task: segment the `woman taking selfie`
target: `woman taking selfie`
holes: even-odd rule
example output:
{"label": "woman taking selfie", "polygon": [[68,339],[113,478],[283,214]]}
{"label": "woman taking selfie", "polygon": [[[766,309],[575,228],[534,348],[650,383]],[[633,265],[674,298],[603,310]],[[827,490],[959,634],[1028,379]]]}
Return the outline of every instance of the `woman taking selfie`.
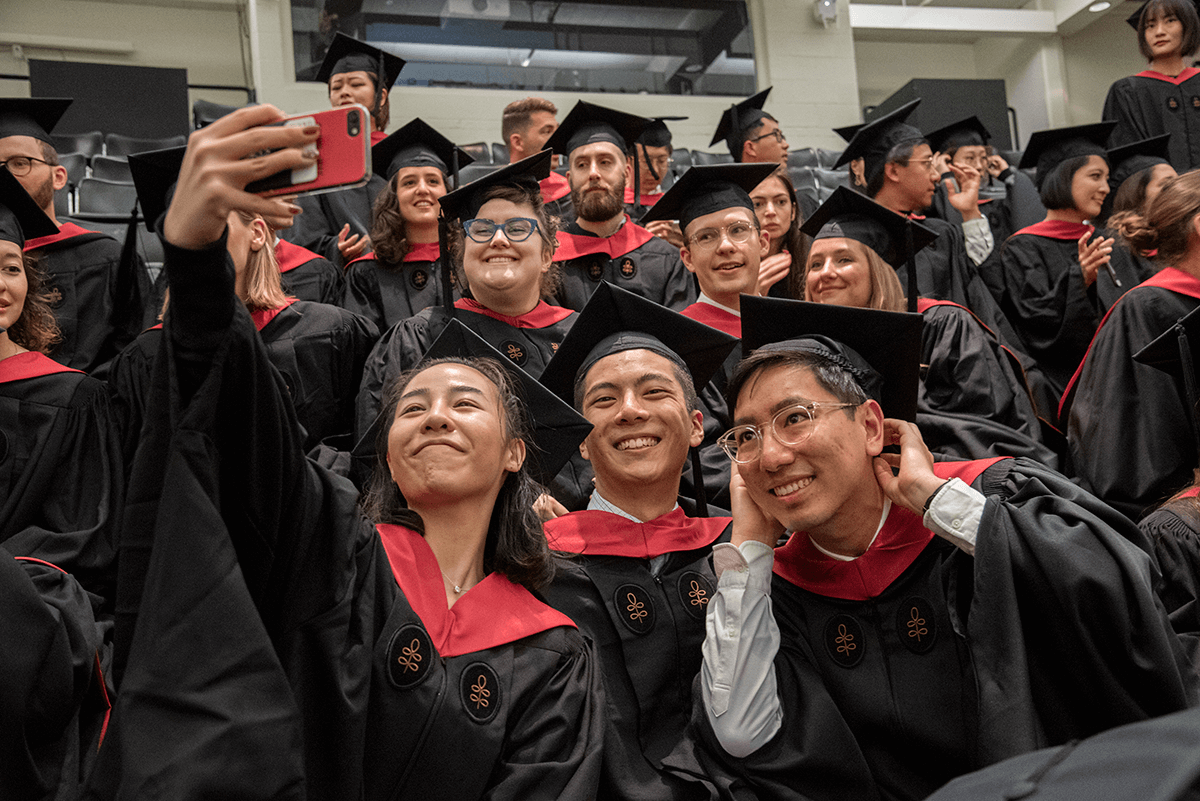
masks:
{"label": "woman taking selfie", "polygon": [[[168,476],[211,477],[220,484],[194,483],[186,496],[164,491],[157,520],[169,517],[165,507],[179,503],[218,513],[277,661],[258,660],[264,689],[282,671],[291,692],[259,692],[229,725],[240,726],[265,704],[280,712],[253,730],[289,731],[287,720],[300,720],[298,737],[261,738],[264,748],[242,758],[225,747],[207,772],[197,766],[186,789],[196,796],[242,772],[257,796],[344,799],[586,798],[594,791],[599,758],[596,682],[589,648],[570,621],[537,600],[531,591],[548,579],[552,563],[536,517],[526,459],[528,421],[507,373],[496,362],[457,359],[430,362],[387,387],[388,410],[375,482],[361,505],[350,485],[305,459],[282,388],[239,299],[224,245],[230,213],[272,213],[280,203],[247,194],[242,188],[253,176],[304,162],[299,147],[317,138],[315,129],[262,128],[282,115],[263,105],[238,112],[193,135],[163,232],[173,298],[159,359],[172,369],[155,370],[155,390],[179,410],[174,418],[160,411],[144,430],[135,471],[151,460]],[[220,687],[202,696],[247,690],[245,672],[199,664],[196,670],[218,670]],[[160,639],[135,630],[127,683],[133,679],[140,661]],[[187,520],[154,529],[154,551],[169,547]],[[128,784],[147,768],[127,761],[114,771]],[[137,627],[159,621],[148,594]],[[249,161],[239,159],[268,145],[284,150]],[[186,739],[194,729],[185,721],[166,731]],[[196,765],[192,749],[180,749],[180,764]],[[187,529],[199,539],[212,527]],[[146,592],[159,585],[151,569]],[[210,443],[197,453],[191,442]]]}

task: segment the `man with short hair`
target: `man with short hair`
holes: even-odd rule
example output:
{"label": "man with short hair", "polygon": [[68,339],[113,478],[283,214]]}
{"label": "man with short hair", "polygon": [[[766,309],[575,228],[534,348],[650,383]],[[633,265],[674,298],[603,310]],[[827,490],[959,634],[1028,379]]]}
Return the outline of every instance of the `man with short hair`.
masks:
{"label": "man with short hair", "polygon": [[49,355],[66,366],[104,378],[111,360],[142,330],[143,306],[150,293],[149,277],[142,259],[135,254],[129,264],[121,266],[122,244],[107,234],[87,230],[72,222],[60,223],[54,209],[54,194],[67,186],[67,171],[60,163],[49,133],[71,103],[71,99],[11,98],[0,99],[0,161],[19,182],[58,229],[58,234],[26,240],[23,250],[37,259],[48,278],[47,291],[63,339]]}
{"label": "man with short hair", "polygon": [[[527,97],[507,105],[503,111],[501,131],[509,156],[509,163],[515,163],[540,152],[557,129],[557,108],[551,101],[538,97]],[[544,205],[549,213],[560,218],[565,226],[575,217],[569,183],[563,175],[552,171],[548,177],[540,182]]]}
{"label": "man with short hair", "polygon": [[[955,776],[1019,753],[1195,705],[1198,680],[1154,592],[1156,572],[1139,532],[1123,517],[1060,475],[1028,459],[934,463],[915,424],[921,320],[912,315],[763,298],[743,299],[743,344],[751,355],[736,369],[727,393],[735,424],[721,441],[734,463],[732,540],[713,547],[718,589],[710,609],[701,680],[703,709],[695,716],[707,754],[739,777],[733,786],[764,799],[921,799]],[[900,453],[881,455],[892,444]]]}
{"label": "man with short hair", "polygon": [[768,88],[734,105],[723,114],[710,145],[714,146],[723,140],[737,163],[756,163],[765,162],[787,166],[788,144],[777,120],[762,109],[768,95],[773,87]]}
{"label": "man with short hair", "polygon": [[692,685],[699,668],[708,600],[715,585],[710,556],[712,544],[727,538],[728,517],[697,516],[679,496],[681,470],[702,436],[702,414],[697,408],[695,384],[705,381],[735,345],[735,339],[605,283],[597,290],[540,379],[594,425],[579,451],[594,469],[595,485],[586,509],[549,520],[545,526],[550,548],[573,555],[561,559],[555,580],[544,592],[548,603],[571,617],[598,647],[607,706],[604,761],[599,797],[623,801],[709,798],[686,730],[693,706]]}
{"label": "man with short hair", "polygon": [[677,311],[688,306],[695,297],[694,283],[684,267],[677,249],[634,222],[627,215],[623,204],[628,145],[635,141],[650,122],[645,118],[579,101],[546,145],[566,157],[576,220],[558,233],[559,248],[554,257],[563,265],[562,283],[555,295],[558,305],[580,311],[600,281],[607,281]]}

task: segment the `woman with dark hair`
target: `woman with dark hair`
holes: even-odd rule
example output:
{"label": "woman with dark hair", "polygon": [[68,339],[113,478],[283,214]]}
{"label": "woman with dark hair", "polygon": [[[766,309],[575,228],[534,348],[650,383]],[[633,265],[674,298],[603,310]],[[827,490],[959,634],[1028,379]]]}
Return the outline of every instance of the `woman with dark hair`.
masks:
{"label": "woman with dark hair", "polygon": [[1047,213],[1044,221],[1017,231],[1002,246],[1000,258],[1004,284],[1003,308],[1027,351],[1042,369],[1055,399],[1060,398],[1069,379],[1078,366],[1105,311],[1105,303],[1119,298],[1118,283],[1126,290],[1139,282],[1135,274],[1120,275],[1116,269],[1133,263],[1128,257],[1113,260],[1114,239],[1096,233],[1096,224],[1109,191],[1109,166],[1103,144],[1112,126],[1112,122],[1037,132],[1031,137],[1019,167],[1037,166],[1036,184]]}
{"label": "woman with dark hair", "polygon": [[1067,434],[1071,460],[1083,487],[1136,521],[1157,503],[1191,482],[1196,460],[1195,448],[1187,434],[1192,424],[1192,413],[1181,394],[1177,378],[1134,360],[1133,356],[1200,304],[1200,238],[1195,230],[1200,219],[1200,172],[1190,172],[1169,181],[1149,207],[1145,226],[1134,230],[1129,239],[1131,249],[1142,252],[1155,250],[1160,271],[1122,296],[1103,321],[1065,393],[1059,415]]}
{"label": "woman with dark hair", "polygon": [[[1145,227],[1149,208],[1166,183],[1177,176],[1177,172],[1166,159],[1168,136],[1164,135],[1108,151],[1113,168],[1109,183],[1113,190],[1112,205],[1107,221],[1108,226],[1126,247],[1138,230]],[[1130,251],[1143,280],[1156,272],[1158,267],[1152,261],[1154,253]]]}
{"label": "woman with dark hair", "polygon": [[1110,87],[1101,118],[1117,121],[1108,143],[1110,147],[1116,147],[1163,134],[1171,134],[1168,160],[1178,173],[1182,173],[1200,166],[1200,110],[1192,101],[1200,91],[1200,70],[1187,64],[1200,47],[1200,19],[1192,0],[1147,0],[1128,21],[1137,31],[1139,51],[1149,64],[1148,69],[1136,75],[1118,80]]}
{"label": "woman with dark hair", "polygon": [[762,230],[770,236],[769,253],[761,259],[758,283],[758,295],[804,299],[803,273],[807,258],[808,238],[798,230],[804,221],[794,188],[786,167],[780,167],[750,193]]}
{"label": "woman with dark hair", "polygon": [[346,292],[342,306],[372,320],[381,332],[442,300],[442,276],[438,233],[439,201],[446,193],[452,163],[465,166],[472,162],[471,157],[418,118],[412,121],[372,148],[372,158],[375,172],[386,177],[387,185],[376,199],[371,234],[374,252],[350,263],[346,271]]}
{"label": "woman with dark hair", "polygon": [[[154,546],[115,722],[118,735],[152,724],[161,744],[150,767],[135,759],[108,764],[107,780],[137,787],[152,770],[156,787],[169,795],[284,797],[386,799],[587,798],[594,794],[600,761],[598,683],[590,647],[569,620],[532,594],[551,576],[552,560],[531,504],[534,493],[526,462],[530,426],[512,378],[493,360],[450,359],[426,362],[388,387],[386,419],[375,481],[363,504],[349,484],[305,458],[289,403],[234,287],[236,279],[223,245],[233,209],[262,213],[278,203],[248,194],[241,188],[260,170],[277,171],[309,160],[298,148],[316,139],[316,129],[259,128],[282,117],[276,108],[246,108],[194,134],[162,232],[173,295],[153,391],[165,400],[146,423],[134,470],[163,476],[156,514],[142,517]],[[176,546],[234,558],[234,566],[215,586],[204,583],[216,560],[200,560],[177,585],[162,580],[173,569]],[[160,657],[185,665],[162,690],[171,699],[187,697],[152,722],[155,706],[136,702],[164,669]],[[198,724],[214,706],[234,696],[244,699],[213,738]],[[188,614],[158,615],[154,610],[182,608],[194,582],[214,601]],[[220,633],[224,648],[183,636],[185,627]],[[264,141],[281,149],[244,166],[239,158]],[[249,616],[229,614],[217,598],[249,610]]]}
{"label": "woman with dark hair", "polygon": [[0,672],[7,688],[0,695],[0,716],[8,733],[0,738],[0,798],[78,797],[80,784],[92,766],[104,723],[105,679],[100,673],[103,640],[112,623],[100,625],[97,618],[112,620],[116,528],[123,498],[119,446],[109,419],[108,399],[103,383],[45,356],[59,334],[45,289],[45,276],[22,250],[27,240],[55,234],[56,228],[7,169],[0,169]]}

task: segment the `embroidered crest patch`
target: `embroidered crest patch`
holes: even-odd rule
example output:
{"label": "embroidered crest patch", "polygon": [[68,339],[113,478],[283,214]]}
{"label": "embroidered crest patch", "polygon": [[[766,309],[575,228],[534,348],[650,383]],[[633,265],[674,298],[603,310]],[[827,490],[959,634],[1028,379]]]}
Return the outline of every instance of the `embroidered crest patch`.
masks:
{"label": "embroidered crest patch", "polygon": [[422,289],[428,284],[429,276],[427,272],[423,269],[418,268],[412,271],[410,275],[410,282],[413,288],[418,290]]}
{"label": "embroidered crest patch", "polygon": [[924,654],[934,647],[937,631],[935,612],[931,604],[923,598],[913,597],[906,600],[901,604],[897,613],[896,627],[900,641],[911,651],[918,654]]}
{"label": "embroidered crest patch", "polygon": [[695,619],[704,619],[711,599],[714,593],[714,588],[709,578],[696,571],[686,571],[679,577],[677,585],[680,600],[685,610]]}
{"label": "embroidered crest patch", "polygon": [[1174,97],[1168,97],[1166,102],[1168,109],[1172,111],[1176,111],[1179,107],[1179,101]]}
{"label": "embroidered crest patch", "polygon": [[520,343],[510,340],[501,342],[500,350],[514,362],[519,366],[523,366],[527,359],[527,353]]}
{"label": "embroidered crest patch", "polygon": [[637,273],[637,268],[635,262],[630,257],[626,257],[620,262],[619,271],[620,275],[626,279],[631,279],[635,277]]}
{"label": "embroidered crest patch", "polygon": [[585,267],[586,273],[589,279],[594,282],[600,282],[603,276],[604,261],[598,258],[588,261]]}
{"label": "embroidered crest patch", "polygon": [[626,584],[619,587],[614,594],[613,602],[619,619],[635,634],[642,635],[649,633],[654,627],[656,617],[652,599],[645,589],[635,584]]}
{"label": "embroidered crest patch", "polygon": [[465,710],[472,719],[481,724],[488,723],[496,716],[501,704],[501,695],[498,676],[492,667],[482,662],[473,662],[463,671],[460,681],[460,696]]}
{"label": "embroidered crest patch", "polygon": [[854,617],[844,614],[832,616],[825,626],[824,639],[829,656],[839,665],[848,668],[856,666],[863,658],[865,645],[860,624]]}
{"label": "embroidered crest patch", "polygon": [[387,649],[388,677],[392,685],[398,689],[406,690],[418,685],[430,674],[435,656],[430,637],[423,627],[410,623],[402,627],[393,634]]}

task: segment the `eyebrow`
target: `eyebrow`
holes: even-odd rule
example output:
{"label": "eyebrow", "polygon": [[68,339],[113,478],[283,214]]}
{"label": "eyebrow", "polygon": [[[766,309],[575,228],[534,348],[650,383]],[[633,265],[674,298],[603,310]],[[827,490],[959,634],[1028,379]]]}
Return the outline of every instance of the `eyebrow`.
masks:
{"label": "eyebrow", "polygon": [[[460,393],[465,393],[474,394],[482,396],[485,394],[481,389],[468,385],[455,385],[450,387],[451,394]],[[414,397],[428,398],[431,394],[430,390],[426,388],[418,388],[404,393],[400,398],[401,401]]]}
{"label": "eyebrow", "polygon": [[[650,372],[642,375],[634,381],[634,386],[640,386],[647,383],[656,382],[668,382],[678,386],[678,382],[671,377],[661,373]],[[603,382],[590,386],[585,393],[585,397],[590,396],[594,391],[606,390],[610,391],[619,389],[618,385],[613,382]]]}
{"label": "eyebrow", "polygon": [[[813,400],[800,397],[789,397],[778,402],[771,407],[768,412],[768,420],[780,411],[791,406],[802,405],[807,405],[814,402]],[[740,416],[735,418],[733,422],[735,426],[754,424],[750,417]]]}

